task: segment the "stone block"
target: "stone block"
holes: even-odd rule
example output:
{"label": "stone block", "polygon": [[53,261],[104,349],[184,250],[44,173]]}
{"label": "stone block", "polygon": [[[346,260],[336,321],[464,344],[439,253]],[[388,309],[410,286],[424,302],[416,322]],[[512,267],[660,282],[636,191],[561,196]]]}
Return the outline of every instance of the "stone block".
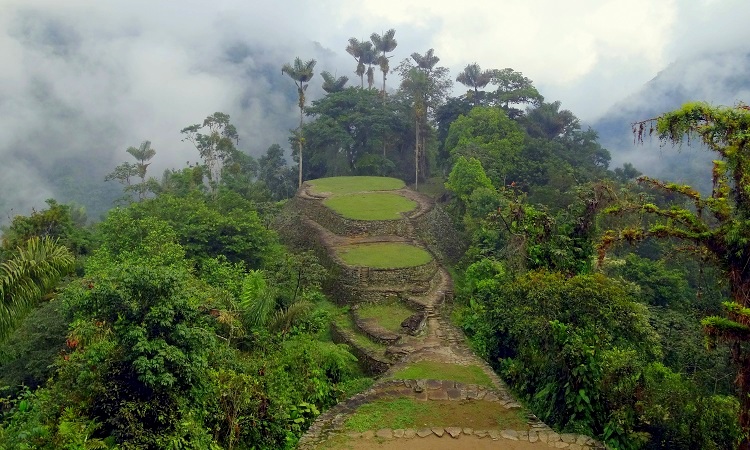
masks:
{"label": "stone block", "polygon": [[501,432],[501,436],[506,439],[511,440],[518,441],[519,439],[518,432],[514,430],[502,430]]}
{"label": "stone block", "polygon": [[431,400],[449,400],[449,398],[448,393],[441,389],[439,390],[430,390],[428,394],[428,398]]}
{"label": "stone block", "polygon": [[561,434],[560,437],[561,441],[565,442],[566,443],[575,443],[576,441],[576,434],[566,433],[565,434]]}
{"label": "stone block", "polygon": [[383,439],[392,439],[393,437],[393,433],[391,429],[379,429],[375,434],[376,437]]}
{"label": "stone block", "polygon": [[458,438],[462,431],[462,429],[458,427],[446,427],[445,430],[452,438]]}

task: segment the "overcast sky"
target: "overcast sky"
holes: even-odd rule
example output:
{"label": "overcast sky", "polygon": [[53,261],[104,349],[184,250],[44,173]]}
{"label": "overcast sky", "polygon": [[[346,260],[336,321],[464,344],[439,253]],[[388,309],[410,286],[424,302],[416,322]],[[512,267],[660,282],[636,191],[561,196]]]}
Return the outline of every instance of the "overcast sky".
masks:
{"label": "overcast sky", "polygon": [[[412,53],[434,48],[442,64],[456,73],[473,61],[485,68],[514,68],[532,79],[548,101],[559,100],[582,119],[591,121],[649,80],[672,61],[711,50],[745,49],[750,41],[750,3],[746,0],[504,0],[498,1],[384,0],[376,1],[306,0],[252,1],[130,0],[0,0],[0,197],[0,206],[21,209],[55,194],[41,173],[71,156],[91,158],[92,166],[113,166],[126,159],[125,149],[148,138],[157,152],[155,171],[197,160],[195,150],[180,141],[179,130],[217,111],[229,113],[241,134],[240,148],[257,155],[276,142],[287,148],[288,129],[294,127],[296,91],[291,81],[280,74],[280,66],[297,56],[318,58],[318,68],[354,78],[354,61],[344,51],[348,37],[368,38],[370,33],[395,28],[398,46],[392,59],[397,62]],[[319,75],[313,81],[309,98],[320,96]]]}

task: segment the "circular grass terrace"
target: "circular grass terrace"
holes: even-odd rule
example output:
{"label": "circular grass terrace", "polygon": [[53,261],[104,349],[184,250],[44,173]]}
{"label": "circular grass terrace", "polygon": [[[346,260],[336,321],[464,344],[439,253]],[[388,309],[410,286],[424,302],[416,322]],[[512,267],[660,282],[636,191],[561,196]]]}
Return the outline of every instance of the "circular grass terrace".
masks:
{"label": "circular grass terrace", "polygon": [[367,176],[346,176],[344,177],[335,177],[323,178],[307,181],[312,187],[311,192],[318,194],[328,193],[334,195],[339,195],[355,193],[366,191],[378,191],[397,190],[402,188],[406,185],[403,181],[395,178]]}
{"label": "circular grass terrace", "polygon": [[323,201],[323,204],[347,219],[361,220],[395,220],[403,218],[401,214],[414,210],[417,206],[416,202],[397,194],[384,192],[373,192],[371,193],[358,193],[334,196],[330,197]]}
{"label": "circular grass terrace", "polygon": [[415,267],[429,263],[433,259],[430,253],[423,249],[409,244],[389,242],[356,244],[341,246],[336,248],[337,255],[348,265],[375,268],[389,269]]}

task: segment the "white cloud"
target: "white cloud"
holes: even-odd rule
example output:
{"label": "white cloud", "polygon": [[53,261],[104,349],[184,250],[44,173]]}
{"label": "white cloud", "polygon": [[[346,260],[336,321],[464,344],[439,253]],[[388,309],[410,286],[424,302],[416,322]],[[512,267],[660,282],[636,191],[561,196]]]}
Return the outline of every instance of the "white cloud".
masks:
{"label": "white cloud", "polygon": [[[257,154],[274,142],[286,145],[287,130],[295,124],[294,86],[280,74],[280,66],[298,56],[319,58],[318,68],[354,78],[354,63],[344,51],[348,37],[366,38],[372,33],[395,27],[398,42],[394,62],[432,47],[454,74],[473,61],[487,68],[513,67],[531,78],[548,100],[558,100],[583,119],[593,118],[637,88],[678,57],[716,49],[743,48],[750,37],[750,30],[744,22],[750,7],[745,0],[566,0],[507,0],[501,1],[390,0],[353,2],[341,0],[249,2],[239,0],[160,2],[144,0],[117,0],[94,2],[87,0],[5,0],[0,3],[0,51],[4,62],[0,77],[0,159],[23,154],[44,167],[72,155],[98,155],[101,164],[115,164],[125,157],[124,149],[149,138],[157,150],[156,170],[196,160],[195,150],[180,141],[179,129],[217,111],[229,112],[241,132],[241,147]],[[6,164],[0,170],[0,178],[11,179],[23,171],[24,181],[40,187],[37,196],[50,190],[33,169],[10,171]],[[312,83],[309,98],[320,95],[319,77]]]}

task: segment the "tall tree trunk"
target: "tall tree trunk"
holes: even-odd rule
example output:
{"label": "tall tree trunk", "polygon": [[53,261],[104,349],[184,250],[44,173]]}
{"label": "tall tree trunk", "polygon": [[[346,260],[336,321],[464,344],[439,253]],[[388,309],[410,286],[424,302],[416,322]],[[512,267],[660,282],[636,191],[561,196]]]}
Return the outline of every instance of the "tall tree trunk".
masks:
{"label": "tall tree trunk", "polygon": [[418,190],[418,184],[419,162],[419,145],[420,141],[419,124],[419,118],[417,117],[415,121],[415,191]]}
{"label": "tall tree trunk", "polygon": [[302,137],[303,115],[303,110],[300,106],[300,122],[298,136],[299,160],[298,186],[300,189],[302,185],[302,180],[303,150]]}

